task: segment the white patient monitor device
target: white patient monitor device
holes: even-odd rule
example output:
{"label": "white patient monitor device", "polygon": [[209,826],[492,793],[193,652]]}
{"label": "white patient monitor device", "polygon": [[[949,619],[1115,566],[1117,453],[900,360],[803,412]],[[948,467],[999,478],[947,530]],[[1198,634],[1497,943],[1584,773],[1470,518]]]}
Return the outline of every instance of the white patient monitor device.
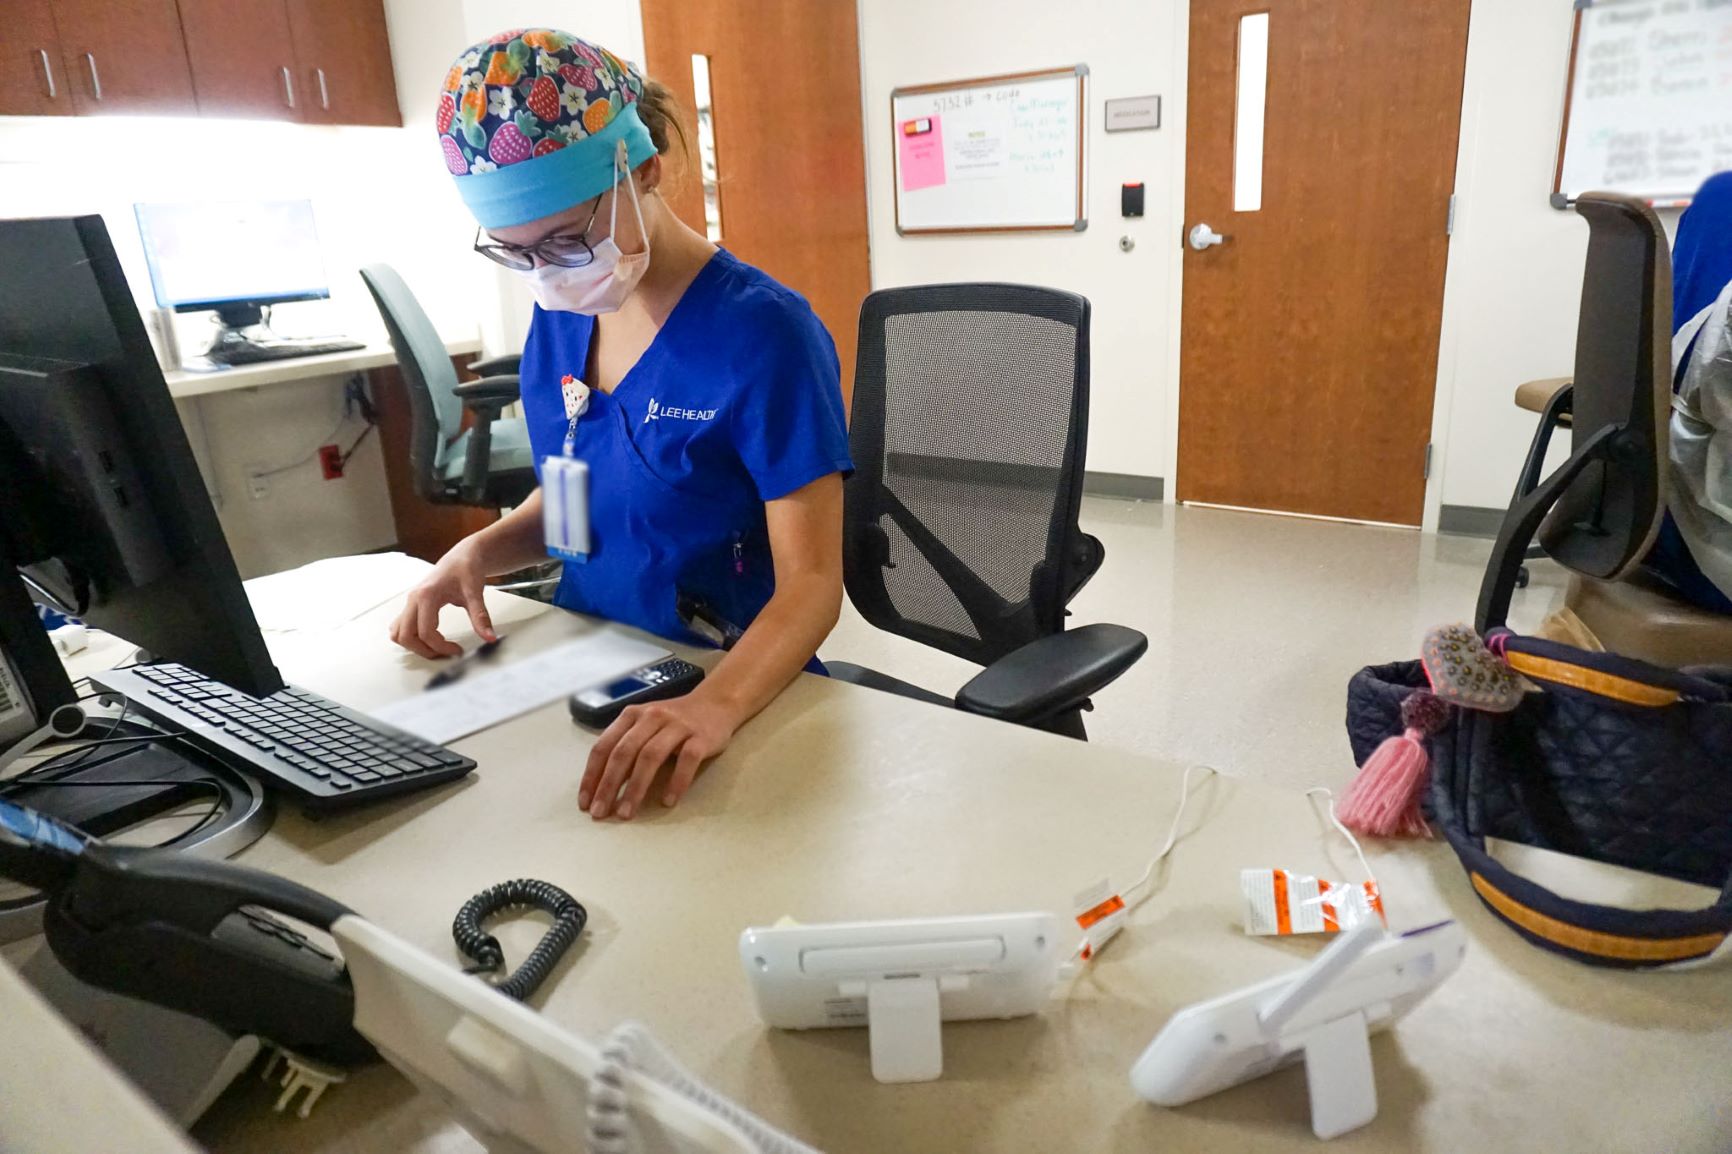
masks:
{"label": "white patient monitor device", "polygon": [[868,1027],[873,1075],[880,1083],[936,1080],[943,1072],[941,1020],[1010,1018],[1038,1013],[1049,1000],[1063,956],[1058,919],[1051,913],[1020,914],[751,928],[739,940],[742,963],[753,988],[761,1018],[770,1026],[787,1029]]}
{"label": "white patient monitor device", "polygon": [[1465,952],[1465,934],[1454,921],[1390,937],[1375,918],[1346,931],[1306,968],[1178,1011],[1149,1046],[1131,1070],[1132,1085],[1142,1098],[1165,1107],[1184,1105],[1304,1059],[1314,1131],[1319,1138],[1333,1138],[1369,1123],[1378,1111],[1368,1034],[1401,1018],[1458,968]]}

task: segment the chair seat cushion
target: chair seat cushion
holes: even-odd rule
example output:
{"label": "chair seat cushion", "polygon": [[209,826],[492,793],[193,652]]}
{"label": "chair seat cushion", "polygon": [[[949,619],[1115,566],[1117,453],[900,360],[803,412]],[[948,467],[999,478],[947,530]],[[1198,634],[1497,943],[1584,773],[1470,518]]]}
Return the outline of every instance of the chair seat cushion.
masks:
{"label": "chair seat cushion", "polygon": [[[489,474],[533,468],[534,460],[529,441],[526,423],[520,419],[507,418],[494,421],[491,427],[492,436],[489,454]],[[472,433],[466,430],[449,448],[446,461],[440,470],[441,479],[451,483],[460,482],[463,476]]]}
{"label": "chair seat cushion", "polygon": [[1640,572],[1613,583],[1573,576],[1566,597],[1567,605],[1607,651],[1672,668],[1696,665],[1732,665],[1732,616],[1713,613],[1671,596],[1662,583]]}

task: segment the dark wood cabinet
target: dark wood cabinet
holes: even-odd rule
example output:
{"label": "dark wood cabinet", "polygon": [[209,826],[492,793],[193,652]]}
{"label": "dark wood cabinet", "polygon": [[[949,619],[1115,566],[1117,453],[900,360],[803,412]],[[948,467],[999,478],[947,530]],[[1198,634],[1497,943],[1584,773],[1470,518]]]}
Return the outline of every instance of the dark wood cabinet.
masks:
{"label": "dark wood cabinet", "polygon": [[145,113],[164,115],[188,115],[198,112],[176,0],[52,0],[54,21],[60,37],[63,61],[75,109],[82,114]]}
{"label": "dark wood cabinet", "polygon": [[310,95],[301,78],[295,55],[285,0],[177,0],[199,111],[207,116],[300,120]]}
{"label": "dark wood cabinet", "polygon": [[60,41],[49,0],[7,0],[4,17],[0,19],[0,115],[71,115],[75,110],[65,74]]}
{"label": "dark wood cabinet", "polygon": [[383,0],[0,0],[0,116],[136,113],[286,120],[320,124],[401,126]]}
{"label": "dark wood cabinet", "polygon": [[401,126],[402,122],[388,48],[389,42],[382,0],[287,0],[288,16],[301,78],[307,89],[303,118],[310,123]]}

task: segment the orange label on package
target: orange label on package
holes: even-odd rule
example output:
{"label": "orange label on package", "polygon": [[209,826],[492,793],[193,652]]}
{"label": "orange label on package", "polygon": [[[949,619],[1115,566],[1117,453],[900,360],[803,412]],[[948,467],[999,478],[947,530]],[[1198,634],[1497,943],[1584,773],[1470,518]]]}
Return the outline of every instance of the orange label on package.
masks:
{"label": "orange label on package", "polygon": [[1245,901],[1245,928],[1247,935],[1266,936],[1338,932],[1372,916],[1387,921],[1376,881],[1354,884],[1339,883],[1278,869],[1246,869],[1241,873],[1241,886]]}

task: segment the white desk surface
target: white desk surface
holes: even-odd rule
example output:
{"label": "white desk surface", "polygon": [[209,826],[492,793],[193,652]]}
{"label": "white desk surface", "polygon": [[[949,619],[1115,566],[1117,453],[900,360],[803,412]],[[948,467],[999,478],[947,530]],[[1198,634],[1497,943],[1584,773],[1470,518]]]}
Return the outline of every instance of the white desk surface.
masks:
{"label": "white desk surface", "polygon": [[[207,372],[170,371],[164,374],[172,397],[179,400],[228,391],[341,375],[377,368],[396,363],[396,354],[388,344],[374,344],[358,350],[238,366]],[[448,355],[457,356],[480,353],[483,344],[477,336],[444,342]]]}
{"label": "white desk surface", "polygon": [[[1162,842],[1179,797],[1181,766],[1004,725],[804,675],[709,768],[680,808],[598,825],[575,808],[579,770],[591,740],[557,704],[456,744],[481,764],[465,782],[317,822],[285,808],[271,833],[238,859],[309,884],[457,965],[449,927],[458,906],[485,886],[514,877],[541,878],[567,889],[590,911],[588,932],[533,1001],[550,1019],[595,1038],[628,1017],[646,1022],[698,1075],[824,1151],[1314,1151],[1303,1071],[1295,1067],[1175,1111],[1139,1102],[1126,1075],[1142,1049],[1178,1007],[1293,968],[1321,948],[1317,941],[1249,939],[1240,931],[1239,869],[1267,865],[1357,881],[1354,855],[1302,795],[1225,777],[1195,788],[1183,837],[1159,877],[1165,882],[1067,994],[1035,1018],[944,1027],[945,1077],[929,1084],[886,1086],[872,1081],[865,1030],[778,1033],[759,1023],[736,954],[739,931],[789,914],[806,921],[1051,909],[1068,916],[1072,895],[1105,874],[1128,885]],[[1368,846],[1396,930],[1457,917],[1471,939],[1463,969],[1397,1028],[1373,1041],[1381,1113],[1369,1127],[1329,1144],[1332,1150],[1469,1151],[1532,1150],[1728,1151],[1732,1143],[1732,978],[1726,969],[1643,975],[1588,968],[1529,946],[1481,907],[1444,844]],[[194,1131],[214,1151],[474,1151],[478,1146],[388,1067],[373,1067],[330,1090],[308,1121],[269,1114],[269,1093],[252,1078],[221,1100]],[[269,640],[285,677],[364,710],[421,684],[430,666],[388,644],[389,605],[334,633],[273,635]],[[581,621],[497,594],[496,620],[521,654],[587,627]],[[524,921],[501,929],[509,960],[520,960],[540,926]]]}

